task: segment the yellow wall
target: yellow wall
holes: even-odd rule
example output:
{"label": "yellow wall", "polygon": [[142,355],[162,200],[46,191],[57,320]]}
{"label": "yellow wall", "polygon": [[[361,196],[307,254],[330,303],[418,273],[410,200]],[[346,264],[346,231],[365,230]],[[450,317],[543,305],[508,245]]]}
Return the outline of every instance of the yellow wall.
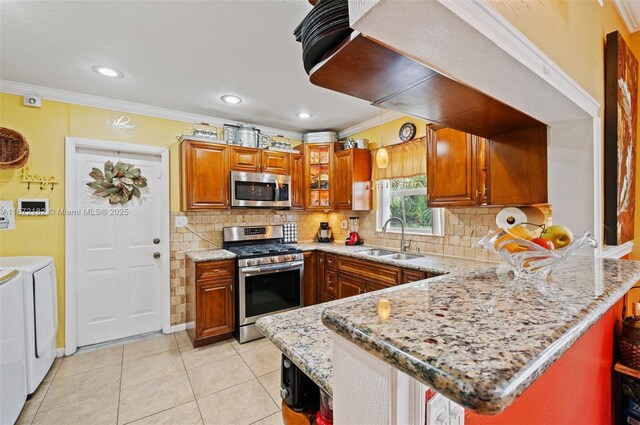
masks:
{"label": "yellow wall", "polygon": [[[516,27],[598,101],[601,106],[600,115],[603,125],[604,101],[604,50],[606,34],[618,30],[636,56],[640,60],[640,32],[630,35],[611,1],[605,0],[603,8],[594,0],[573,1],[513,0],[487,0],[493,7]],[[635,242],[632,257],[640,260],[640,181],[636,185]],[[640,161],[636,161],[636,176],[640,175]],[[636,134],[640,131],[640,121]]]}
{"label": "yellow wall", "polygon": [[[191,123],[155,118],[146,116],[44,100],[40,109],[23,106],[22,96],[0,93],[0,126],[13,129],[23,134],[28,141],[30,148],[30,158],[27,165],[33,174],[53,176],[61,183],[52,190],[41,190],[33,184],[29,191],[26,184],[20,183],[21,169],[0,171],[0,200],[11,200],[17,208],[17,198],[49,198],[51,209],[64,209],[65,136],[132,143],[170,148],[170,211],[179,211],[179,185],[178,144],[176,137],[191,129]],[[45,255],[54,257],[57,269],[59,318],[58,347],[64,346],[64,231],[64,215],[50,215],[39,217],[16,216],[16,230],[0,231],[0,256]],[[131,123],[138,127],[134,130],[115,129],[106,125],[105,120],[115,120],[124,115],[131,117]],[[291,140],[293,145],[298,144],[300,140]]]}
{"label": "yellow wall", "polygon": [[401,142],[399,135],[399,131],[402,125],[407,122],[410,122],[416,125],[416,134],[415,138],[423,137],[426,133],[426,126],[428,122],[420,119],[408,116],[406,116],[383,124],[381,133],[379,126],[374,127],[364,131],[355,134],[348,137],[355,139],[369,139],[369,148],[373,149],[379,147],[380,145],[381,134],[385,146],[396,144]]}

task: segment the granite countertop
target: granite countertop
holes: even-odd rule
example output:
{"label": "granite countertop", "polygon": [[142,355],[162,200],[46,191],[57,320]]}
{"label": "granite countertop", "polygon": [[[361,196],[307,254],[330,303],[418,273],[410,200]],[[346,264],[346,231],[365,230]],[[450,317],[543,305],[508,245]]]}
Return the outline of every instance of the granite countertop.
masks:
{"label": "granite countertop", "polygon": [[188,251],[184,254],[195,262],[200,262],[209,261],[231,259],[233,259],[237,256],[233,253],[224,249],[208,249],[204,250],[200,250]]}
{"label": "granite countertop", "polygon": [[399,250],[388,247],[381,247],[369,245],[348,246],[343,243],[334,242],[332,243],[300,243],[293,245],[305,251],[315,250],[320,251],[359,258],[379,263],[417,270],[435,274],[463,272],[485,269],[498,263],[486,261],[426,253],[406,252],[409,254],[420,255],[420,258],[408,260],[397,260],[359,253],[363,251],[373,249],[382,249],[390,251],[399,252]]}
{"label": "granite countertop", "polygon": [[[322,313],[322,321],[331,330],[465,407],[483,414],[498,414],[533,382],[631,288],[640,278],[640,262],[574,257],[554,269],[546,282],[516,282],[506,272],[506,267],[501,265],[464,273],[455,273],[392,288],[383,294],[375,292],[349,299],[338,305],[326,305]],[[377,305],[380,298],[389,299],[392,315],[384,322],[377,317]]]}
{"label": "granite countertop", "polygon": [[[322,313],[326,308],[351,302],[367,295],[359,296],[333,301],[278,314],[259,319],[256,324],[257,328],[269,339],[308,376],[328,394],[332,395],[332,366],[333,332],[323,325],[321,318]],[[352,246],[347,246],[342,243],[300,243],[295,245],[304,251],[315,250],[360,258],[398,266],[440,274],[463,270],[486,269],[491,263],[437,255],[426,255],[422,258],[409,261],[402,261],[383,259],[357,252],[378,247],[368,245]],[[397,286],[375,292],[381,294],[395,290]]]}

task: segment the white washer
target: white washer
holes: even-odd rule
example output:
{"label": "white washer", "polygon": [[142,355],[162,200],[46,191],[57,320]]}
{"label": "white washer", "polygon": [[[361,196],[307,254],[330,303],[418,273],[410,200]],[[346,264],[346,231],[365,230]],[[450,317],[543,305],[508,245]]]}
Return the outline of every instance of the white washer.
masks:
{"label": "white washer", "polygon": [[25,335],[27,392],[31,394],[35,391],[49,370],[56,356],[57,349],[56,340],[58,320],[57,313],[56,278],[54,261],[52,257],[44,256],[25,256],[23,257],[0,257],[0,268],[12,268],[21,271],[23,278],[24,316]]}
{"label": "white washer", "polygon": [[26,381],[25,352],[25,336],[23,319],[24,315],[23,288],[23,279],[19,271],[8,269],[0,269],[0,424],[13,424],[17,419],[27,398]]}

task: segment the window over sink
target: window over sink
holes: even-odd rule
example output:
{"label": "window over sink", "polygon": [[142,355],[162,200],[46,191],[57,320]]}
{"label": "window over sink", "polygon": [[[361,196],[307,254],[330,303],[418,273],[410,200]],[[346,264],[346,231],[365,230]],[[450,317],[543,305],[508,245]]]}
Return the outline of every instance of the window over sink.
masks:
{"label": "window over sink", "polygon": [[[384,179],[377,181],[377,230],[381,231],[385,222],[392,216],[401,218],[405,223],[405,233],[409,234],[430,235],[443,235],[444,225],[444,212],[442,208],[427,208],[427,186],[426,175],[418,175],[412,177]],[[401,232],[401,225],[396,219],[388,224],[387,232]]]}

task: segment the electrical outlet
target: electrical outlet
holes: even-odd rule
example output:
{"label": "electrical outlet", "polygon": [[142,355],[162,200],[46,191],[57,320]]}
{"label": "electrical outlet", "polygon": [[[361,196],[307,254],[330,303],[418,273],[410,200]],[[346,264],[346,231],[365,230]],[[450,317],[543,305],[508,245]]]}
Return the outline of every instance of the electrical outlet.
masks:
{"label": "electrical outlet", "polygon": [[180,228],[185,227],[188,225],[188,221],[186,216],[176,216],[175,224],[176,228]]}
{"label": "electrical outlet", "polygon": [[464,425],[464,408],[450,400],[449,407],[449,412],[450,416],[449,425]]}
{"label": "electrical outlet", "polygon": [[450,417],[449,414],[449,400],[440,394],[436,394],[430,398],[427,402],[426,415],[426,425],[448,425]]}
{"label": "electrical outlet", "polygon": [[343,220],[342,223],[342,229],[346,229],[344,230],[348,229],[348,222],[347,220]]}

